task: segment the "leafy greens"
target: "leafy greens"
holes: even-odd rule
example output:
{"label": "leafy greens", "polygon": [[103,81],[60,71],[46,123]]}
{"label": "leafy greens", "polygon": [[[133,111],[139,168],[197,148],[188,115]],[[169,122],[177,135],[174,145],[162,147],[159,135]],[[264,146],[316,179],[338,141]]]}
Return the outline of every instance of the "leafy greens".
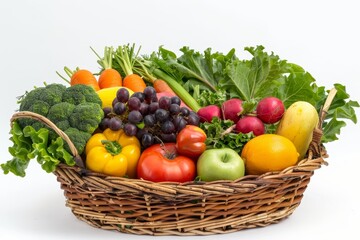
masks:
{"label": "leafy greens", "polygon": [[[153,55],[150,59],[155,63],[155,67],[162,70],[173,77],[203,106],[211,104],[221,105],[225,100],[236,97],[242,99],[245,112],[253,112],[257,102],[264,97],[273,96],[280,98],[284,103],[286,108],[296,101],[306,101],[314,105],[319,112],[326,99],[328,91],[323,87],[317,85],[315,80],[312,75],[301,67],[295,64],[282,59],[273,53],[268,54],[263,46],[251,47],[246,47],[245,51],[251,55],[250,59],[240,59],[235,54],[235,49],[231,49],[226,55],[218,52],[213,53],[209,47],[202,53],[196,51],[185,46],[180,49],[181,54],[178,58],[175,53],[160,46],[158,53]],[[337,140],[340,133],[340,129],[346,125],[345,120],[350,120],[355,123],[357,122],[354,108],[359,106],[358,102],[350,100],[344,86],[340,84],[333,84],[338,92],[330,108],[323,125],[323,135],[322,142],[328,142]]]}

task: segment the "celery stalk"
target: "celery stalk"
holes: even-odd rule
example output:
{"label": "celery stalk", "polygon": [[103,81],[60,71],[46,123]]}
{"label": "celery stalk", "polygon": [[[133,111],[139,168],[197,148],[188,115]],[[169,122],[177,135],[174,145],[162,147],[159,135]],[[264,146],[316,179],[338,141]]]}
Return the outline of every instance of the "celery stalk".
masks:
{"label": "celery stalk", "polygon": [[177,95],[185,104],[195,112],[197,112],[201,107],[195,99],[181,86],[178,82],[168,75],[162,71],[158,69],[155,69],[153,72],[157,77],[165,81]]}

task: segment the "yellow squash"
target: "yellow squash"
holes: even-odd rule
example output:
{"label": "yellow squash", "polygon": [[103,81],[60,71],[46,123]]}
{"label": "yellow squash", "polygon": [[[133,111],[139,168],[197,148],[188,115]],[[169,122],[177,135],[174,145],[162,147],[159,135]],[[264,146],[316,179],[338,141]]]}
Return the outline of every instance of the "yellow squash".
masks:
{"label": "yellow squash", "polygon": [[281,120],[277,129],[276,134],[283,136],[287,138],[293,142],[299,154],[299,160],[303,159],[307,151],[312,140],[313,132],[314,128],[318,125],[319,118],[318,114],[314,106],[307,102],[303,101],[297,101],[290,106],[285,112]]}

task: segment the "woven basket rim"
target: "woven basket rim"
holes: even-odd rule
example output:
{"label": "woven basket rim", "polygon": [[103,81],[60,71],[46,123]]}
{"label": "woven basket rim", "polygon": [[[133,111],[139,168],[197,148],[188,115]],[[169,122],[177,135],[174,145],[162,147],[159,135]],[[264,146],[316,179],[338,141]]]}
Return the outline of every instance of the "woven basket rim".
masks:
{"label": "woven basket rim", "polygon": [[313,171],[321,167],[321,165],[327,165],[327,163],[324,159],[327,155],[325,147],[321,145],[321,138],[322,134],[321,125],[321,121],[319,121],[319,126],[314,131],[312,141],[310,145],[307,157],[302,160],[298,161],[296,165],[291,166],[279,171],[268,172],[260,175],[247,175],[235,180],[220,180],[208,182],[200,181],[195,180],[181,183],[177,182],[154,182],[142,179],[132,179],[124,177],[111,176],[100,173],[93,172],[85,168],[84,161],[80,155],[69,137],[51,121],[47,118],[39,114],[28,111],[21,111],[14,113],[11,119],[11,125],[16,119],[23,118],[30,118],[35,119],[43,123],[56,132],[69,146],[71,153],[75,160],[75,165],[73,166],[66,165],[65,163],[60,163],[56,168],[71,168],[82,176],[97,177],[109,180],[136,181],[134,182],[141,181],[142,183],[155,184],[166,186],[172,185],[186,186],[213,185],[237,183],[242,182],[250,182],[253,184],[256,182],[273,181],[279,176],[283,177],[287,175],[292,176],[296,175],[300,176],[302,171]]}

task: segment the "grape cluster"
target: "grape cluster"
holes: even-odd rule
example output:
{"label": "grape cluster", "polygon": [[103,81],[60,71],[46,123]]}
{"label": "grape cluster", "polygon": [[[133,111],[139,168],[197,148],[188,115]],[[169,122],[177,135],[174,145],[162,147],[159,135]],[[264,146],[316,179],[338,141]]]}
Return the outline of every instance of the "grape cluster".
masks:
{"label": "grape cluster", "polygon": [[181,107],[181,99],[177,96],[163,96],[158,99],[155,89],[150,86],[145,88],[143,92],[136,92],[130,97],[127,88],[120,88],[117,93],[117,95],[113,102],[112,107],[103,109],[105,116],[99,127],[103,129],[109,128],[115,131],[122,128],[127,136],[136,136],[141,143],[142,147],[146,148],[156,143],[176,142],[177,133],[187,125],[199,125],[200,118],[195,112],[186,107]]}

